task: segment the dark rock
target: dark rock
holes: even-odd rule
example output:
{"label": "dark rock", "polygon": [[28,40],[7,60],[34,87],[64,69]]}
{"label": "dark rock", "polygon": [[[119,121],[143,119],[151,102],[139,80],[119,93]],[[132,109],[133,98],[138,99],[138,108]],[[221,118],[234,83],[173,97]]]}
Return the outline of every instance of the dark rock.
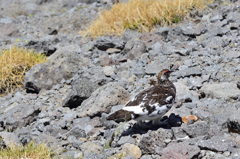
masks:
{"label": "dark rock", "polygon": [[35,85],[33,84],[35,83],[30,82],[26,82],[25,84],[25,88],[27,93],[37,93],[38,94],[41,89]]}
{"label": "dark rock", "polygon": [[99,49],[100,50],[106,51],[107,49],[112,48],[116,48],[122,50],[124,47],[125,43],[122,39],[116,38],[102,37],[98,37],[96,40],[95,47]]}
{"label": "dark rock", "polygon": [[163,153],[163,149],[168,145],[165,142],[165,140],[169,139],[171,140],[173,136],[171,130],[163,129],[161,128],[156,131],[148,131],[148,133],[142,135],[142,138],[140,139],[139,146],[142,151],[143,154],[157,154],[162,155]]}
{"label": "dark rock", "polygon": [[81,117],[88,116],[92,117],[96,116],[100,116],[101,113],[106,112],[104,113],[109,113],[111,109],[112,106],[121,104],[125,104],[129,99],[129,94],[126,90],[121,87],[115,82],[110,82],[112,83],[107,83],[107,84],[99,88],[95,91],[93,92],[91,96],[82,103],[80,107],[77,108],[78,116]]}
{"label": "dark rock", "polygon": [[239,133],[240,135],[240,110],[235,111],[233,114],[232,113],[228,120],[227,123],[228,131],[231,132]]}
{"label": "dark rock", "polygon": [[29,49],[34,49],[34,51],[43,53],[44,55],[49,56],[53,54],[57,49],[54,45],[55,45],[61,41],[57,38],[52,38],[48,39],[42,39],[38,41],[39,40],[32,40],[28,41],[28,43],[24,45]]}
{"label": "dark rock", "polygon": [[178,158],[190,159],[197,158],[200,152],[200,148],[194,145],[189,145],[186,143],[175,143],[168,145],[168,147],[164,148],[163,151],[163,156],[162,154],[161,159]]}

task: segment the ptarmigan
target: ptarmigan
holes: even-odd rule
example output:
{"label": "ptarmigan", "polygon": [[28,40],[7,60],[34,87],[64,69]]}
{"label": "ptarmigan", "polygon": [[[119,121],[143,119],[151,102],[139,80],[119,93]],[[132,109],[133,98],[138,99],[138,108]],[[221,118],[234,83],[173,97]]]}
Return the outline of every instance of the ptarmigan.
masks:
{"label": "ptarmigan", "polygon": [[107,117],[107,120],[112,120],[122,118],[124,118],[126,122],[132,119],[135,120],[139,122],[139,126],[144,127],[143,120],[152,120],[152,124],[154,125],[158,125],[159,121],[160,118],[170,110],[174,103],[176,94],[176,89],[174,85],[169,79],[170,73],[173,72],[167,69],[162,69],[164,70],[160,71],[157,77],[158,82],[154,86],[144,90],[138,94],[131,100],[121,109],[115,112]]}

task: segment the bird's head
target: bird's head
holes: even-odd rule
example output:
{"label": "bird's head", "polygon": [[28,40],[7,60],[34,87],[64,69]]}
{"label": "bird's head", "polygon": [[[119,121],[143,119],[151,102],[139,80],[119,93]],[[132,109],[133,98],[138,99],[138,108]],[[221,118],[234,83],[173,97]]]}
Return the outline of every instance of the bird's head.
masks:
{"label": "bird's head", "polygon": [[164,70],[160,71],[157,78],[158,78],[158,81],[163,81],[168,80],[169,77],[172,72],[171,70],[167,69],[162,69]]}

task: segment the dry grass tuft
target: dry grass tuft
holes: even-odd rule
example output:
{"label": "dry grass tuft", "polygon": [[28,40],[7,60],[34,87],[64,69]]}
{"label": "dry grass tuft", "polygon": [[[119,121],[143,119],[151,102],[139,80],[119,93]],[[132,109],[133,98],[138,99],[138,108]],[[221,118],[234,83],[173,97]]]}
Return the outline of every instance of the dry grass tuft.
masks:
{"label": "dry grass tuft", "polygon": [[46,62],[46,56],[43,55],[39,53],[34,53],[34,50],[29,50],[22,48],[14,47],[7,50],[0,50],[0,94],[12,92],[15,88],[23,86],[25,73],[32,67],[37,64],[41,63]]}
{"label": "dry grass tuft", "polygon": [[103,35],[122,35],[126,29],[133,29],[142,32],[144,31],[149,32],[155,25],[159,25],[163,26],[168,25],[172,25],[173,23],[177,23],[183,19],[183,18],[191,9],[196,8],[202,9],[206,4],[211,2],[208,0],[130,0],[126,3],[118,3],[114,5],[110,10],[103,11],[99,18],[95,20],[91,26],[85,31],[80,31],[80,34],[89,35],[96,37]]}
{"label": "dry grass tuft", "polygon": [[17,146],[12,146],[8,148],[1,149],[0,152],[0,159],[51,159],[53,156],[52,151],[47,145],[43,143],[39,144],[35,144],[34,141],[31,141],[28,145],[19,147]]}

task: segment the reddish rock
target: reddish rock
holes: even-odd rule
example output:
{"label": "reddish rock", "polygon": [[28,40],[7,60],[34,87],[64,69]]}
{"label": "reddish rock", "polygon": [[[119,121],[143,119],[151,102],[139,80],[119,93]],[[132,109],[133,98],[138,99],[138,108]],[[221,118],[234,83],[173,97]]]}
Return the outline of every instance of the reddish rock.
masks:
{"label": "reddish rock", "polygon": [[196,146],[192,145],[188,145],[188,143],[176,143],[172,144],[168,146],[164,149],[163,150],[163,154],[161,158],[162,159],[188,159],[197,158],[197,156],[198,156],[200,152],[200,148]]}

